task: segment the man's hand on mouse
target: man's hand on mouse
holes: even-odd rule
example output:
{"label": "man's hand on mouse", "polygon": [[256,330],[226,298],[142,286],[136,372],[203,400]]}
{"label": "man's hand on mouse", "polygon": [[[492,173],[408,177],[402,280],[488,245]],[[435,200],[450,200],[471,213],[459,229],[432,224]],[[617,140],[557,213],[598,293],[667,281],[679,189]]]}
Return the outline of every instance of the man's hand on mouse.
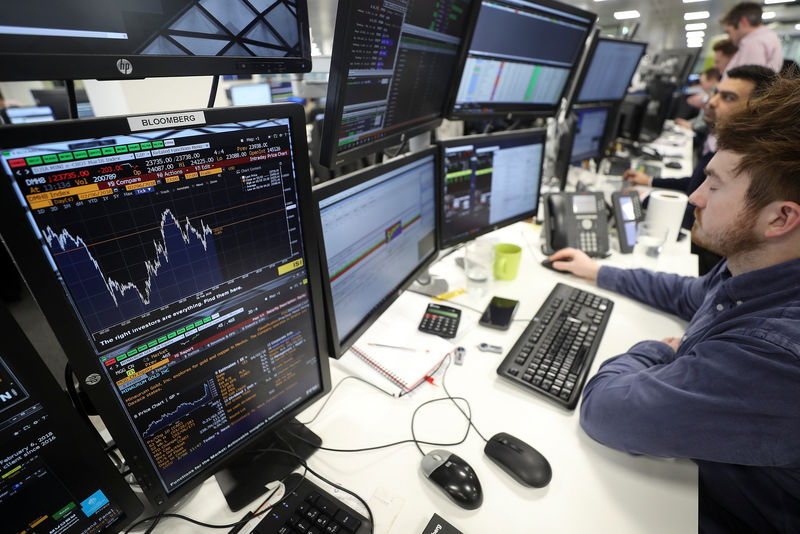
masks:
{"label": "man's hand on mouse", "polygon": [[631,169],[627,169],[623,174],[623,179],[627,181],[631,182],[637,185],[651,186],[652,182],[652,177],[643,172]]}
{"label": "man's hand on mouse", "polygon": [[581,250],[573,248],[566,248],[557,251],[548,258],[552,262],[552,266],[559,271],[568,272],[576,276],[593,281],[597,279],[600,265],[593,260]]}

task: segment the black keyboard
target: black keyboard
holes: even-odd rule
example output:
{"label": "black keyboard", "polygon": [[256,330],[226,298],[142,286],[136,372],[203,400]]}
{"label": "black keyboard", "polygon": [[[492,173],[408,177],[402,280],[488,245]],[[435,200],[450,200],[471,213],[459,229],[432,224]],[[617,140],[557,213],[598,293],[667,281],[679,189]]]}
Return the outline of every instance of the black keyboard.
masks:
{"label": "black keyboard", "polygon": [[346,505],[342,502],[299,474],[293,473],[284,481],[284,486],[290,490],[300,484],[282,503],[268,512],[259,524],[252,530],[252,534],[367,534],[370,530],[370,521]]}
{"label": "black keyboard", "polygon": [[497,370],[499,375],[524,386],[569,409],[575,408],[613,307],[611,300],[565,284],[558,283],[538,311]]}

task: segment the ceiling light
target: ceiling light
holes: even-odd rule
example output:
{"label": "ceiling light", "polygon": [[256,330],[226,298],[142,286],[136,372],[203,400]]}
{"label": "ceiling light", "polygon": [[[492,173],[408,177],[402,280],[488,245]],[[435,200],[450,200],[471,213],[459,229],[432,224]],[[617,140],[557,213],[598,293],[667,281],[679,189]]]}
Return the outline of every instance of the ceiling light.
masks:
{"label": "ceiling light", "polygon": [[706,19],[710,17],[710,13],[707,11],[700,11],[698,12],[690,12],[684,14],[684,20],[697,20]]}
{"label": "ceiling light", "polygon": [[763,3],[768,5],[771,4],[788,3],[793,1],[795,0],[764,0],[764,2]]}
{"label": "ceiling light", "polygon": [[797,24],[793,27],[797,30],[800,30],[800,24]]}
{"label": "ceiling light", "polygon": [[699,22],[701,23],[690,23],[685,25],[685,30],[688,31],[704,30],[707,29],[707,24],[703,22]]}
{"label": "ceiling light", "polygon": [[[694,3],[698,2],[707,1],[709,0],[682,0],[684,4],[685,3]],[[790,1],[792,0],[788,0],[786,1]]]}
{"label": "ceiling light", "polygon": [[699,48],[703,46],[703,43],[701,42],[687,42],[687,48]]}
{"label": "ceiling light", "polygon": [[691,32],[686,32],[686,35],[687,39],[700,38],[700,39],[704,38],[705,34],[703,31],[689,31]]}
{"label": "ceiling light", "polygon": [[616,20],[622,20],[638,18],[640,17],[639,11],[635,10],[631,10],[627,11],[621,11],[613,13]]}
{"label": "ceiling light", "polygon": [[767,20],[772,19],[776,17],[776,12],[774,11],[766,11],[762,13],[762,20]]}

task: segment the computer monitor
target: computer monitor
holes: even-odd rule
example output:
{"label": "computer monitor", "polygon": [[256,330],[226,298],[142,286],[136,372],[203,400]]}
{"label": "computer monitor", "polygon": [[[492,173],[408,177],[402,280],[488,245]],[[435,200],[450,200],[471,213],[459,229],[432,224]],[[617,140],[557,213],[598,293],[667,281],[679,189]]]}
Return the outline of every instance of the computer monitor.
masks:
{"label": "computer monitor", "polygon": [[0,510],[5,532],[56,532],[61,534],[121,532],[142,512],[142,504],[107,456],[97,435],[90,431],[10,313],[0,303],[0,320],[4,332],[0,339],[0,470]]}
{"label": "computer monitor", "polygon": [[324,121],[320,160],[323,165],[335,167],[364,155],[377,152],[388,146],[402,143],[411,137],[436,128],[449,109],[452,94],[463,57],[464,48],[478,7],[478,0],[416,0],[409,2],[397,2],[390,0],[339,0]]}
{"label": "computer monitor", "polygon": [[585,42],[595,24],[596,14],[553,0],[483,0],[462,73],[451,116],[468,120],[511,115],[534,116],[551,116],[555,115],[583,52]]}
{"label": "computer monitor", "polygon": [[373,166],[314,187],[314,199],[319,211],[318,233],[322,236],[321,249],[328,322],[333,354],[340,357],[398,296],[400,292],[414,281],[436,257],[438,250],[436,240],[436,221],[438,157],[435,148],[430,148],[377,166]]}
{"label": "computer monitor", "polygon": [[[0,130],[0,231],[85,389],[156,511],[164,509],[221,467],[242,459],[247,480],[230,489],[229,504],[248,492],[241,500],[246,504],[263,492],[263,483],[284,475],[263,474],[244,449],[248,446],[260,447],[294,415],[329,390],[330,384],[316,238],[311,230],[312,209],[304,114],[298,104],[275,104],[261,107],[227,108],[6,127]],[[266,458],[268,471],[276,465]]]}
{"label": "computer monitor", "polygon": [[576,117],[570,154],[570,162],[575,163],[590,159],[600,159],[604,154],[608,136],[608,127],[612,114],[612,105],[604,106],[576,106],[573,110]]}
{"label": "computer monitor", "polygon": [[235,106],[242,106],[263,105],[268,104],[273,102],[271,87],[269,83],[252,83],[232,85],[229,89],[231,104]]}
{"label": "computer monitor", "polygon": [[440,184],[441,189],[439,242],[441,248],[450,247],[512,223],[535,216],[537,211],[544,154],[546,129],[531,129],[499,134],[470,136],[439,142],[442,158],[443,175]]}
{"label": "computer monitor", "polygon": [[4,4],[0,40],[0,81],[70,79],[138,79],[150,77],[200,75],[241,75],[261,73],[307,72],[312,69],[307,0],[249,2],[245,0],[208,1],[186,0],[135,2],[120,0],[87,0],[67,2],[52,0],[42,0],[37,2],[8,2]]}
{"label": "computer monitor", "polygon": [[623,100],[636,69],[647,47],[647,43],[601,37],[595,40],[589,53],[589,60],[588,67],[583,70],[577,86],[579,88],[575,102],[579,104],[592,102],[611,101]]}
{"label": "computer monitor", "polygon": [[293,101],[301,103],[303,99],[299,99],[294,96],[291,81],[284,81],[278,82],[274,81],[270,83],[272,96],[274,102],[286,102]]}
{"label": "computer monitor", "polygon": [[647,93],[649,98],[642,121],[642,125],[639,138],[646,141],[651,141],[657,138],[661,133],[663,129],[664,123],[668,117],[672,102],[675,96],[677,86],[675,83],[656,78],[648,82]]}
{"label": "computer monitor", "polygon": [[[57,88],[55,89],[31,89],[31,94],[36,102],[37,106],[45,106],[51,108],[54,118],[58,120],[71,118],[69,108],[69,101],[66,88]],[[94,113],[86,92],[84,89],[76,89],[75,94],[77,106],[78,118],[89,118],[94,117]]]}
{"label": "computer monitor", "polygon": [[2,110],[2,116],[5,122],[9,124],[25,124],[35,122],[43,122],[56,120],[50,106],[22,106],[16,107],[6,108]]}
{"label": "computer monitor", "polygon": [[662,78],[675,84],[680,87],[686,84],[691,73],[698,59],[701,48],[678,48],[676,49],[667,49],[658,52],[653,59],[653,63],[657,68],[654,72],[661,75]]}
{"label": "computer monitor", "polygon": [[620,104],[617,135],[631,141],[638,141],[641,133],[645,113],[648,105],[649,99],[646,94],[628,94]]}

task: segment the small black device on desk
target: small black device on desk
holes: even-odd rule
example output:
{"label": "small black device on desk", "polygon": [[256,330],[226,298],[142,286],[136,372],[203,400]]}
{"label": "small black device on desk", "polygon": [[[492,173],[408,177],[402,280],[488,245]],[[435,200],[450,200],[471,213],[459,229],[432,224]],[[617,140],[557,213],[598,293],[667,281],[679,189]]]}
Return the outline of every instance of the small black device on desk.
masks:
{"label": "small black device on desk", "polygon": [[637,192],[631,191],[626,193],[618,192],[612,193],[612,201],[617,232],[619,240],[619,246],[622,253],[632,253],[636,240],[637,229],[636,224],[644,219],[641,203]]}
{"label": "small black device on desk", "polygon": [[424,332],[434,334],[447,339],[455,337],[460,320],[461,312],[459,309],[435,303],[430,303],[427,307],[426,311],[419,325],[418,329]]}
{"label": "small black device on desk", "polygon": [[504,330],[508,329],[512,321],[520,301],[494,296],[479,320],[479,324],[483,326]]}
{"label": "small black device on desk", "polygon": [[371,531],[369,520],[298,473],[293,473],[283,482],[288,491],[296,487],[279,505],[272,508],[252,531],[253,534],[264,534],[306,532],[318,532],[348,534],[365,534]]}
{"label": "small black device on desk", "polygon": [[611,300],[559,282],[537,312],[496,371],[500,376],[523,386],[569,409],[575,408],[613,307]]}

